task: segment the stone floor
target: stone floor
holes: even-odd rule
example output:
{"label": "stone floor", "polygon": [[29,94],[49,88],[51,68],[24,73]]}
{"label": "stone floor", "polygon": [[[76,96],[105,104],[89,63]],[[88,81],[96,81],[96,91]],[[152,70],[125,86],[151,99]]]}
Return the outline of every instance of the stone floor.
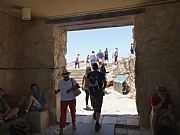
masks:
{"label": "stone floor", "polygon": [[[102,109],[101,114],[103,115],[107,115],[111,114],[116,115],[125,115],[123,114],[129,115],[127,114],[134,115],[138,115],[135,100],[136,99],[130,99],[128,95],[123,95],[118,92],[112,89],[114,88],[112,87],[109,88],[106,88],[106,95],[104,97]],[[84,115],[92,115],[93,112],[92,111],[88,111],[84,109],[85,107],[85,92],[81,92],[83,93],[81,95],[77,97],[77,114]],[[89,103],[90,105],[90,102]]]}
{"label": "stone floor", "polygon": [[[109,116],[111,115],[105,116],[101,116],[101,120],[100,120],[102,127],[101,129],[97,134],[94,129],[95,123],[95,122],[92,118],[92,116],[90,115],[83,116],[81,115],[82,116],[77,116],[77,130],[73,130],[72,128],[72,124],[71,123],[67,121],[67,124],[65,129],[64,132],[65,135],[150,135],[149,129],[141,128],[139,126],[138,120],[137,116],[124,116],[126,115],[118,116]],[[35,135],[58,135],[59,131],[59,129],[58,125],[53,125],[43,131],[42,133],[34,134]]]}
{"label": "stone floor", "polygon": [[[77,97],[77,130],[73,131],[72,129],[70,113],[68,111],[67,114],[67,124],[65,130],[65,135],[150,135],[149,129],[141,128],[140,129],[139,122],[136,106],[135,101],[134,99],[129,99],[129,97],[125,95],[123,95],[115,91],[111,88],[107,88],[109,89],[106,89],[106,94],[104,97],[102,109],[102,114],[100,120],[100,122],[102,125],[100,132],[96,133],[94,129],[95,122],[92,118],[93,111],[91,110],[86,110],[85,107],[85,94],[83,91],[81,95]],[[33,134],[36,135],[58,135],[59,131],[58,125],[52,125],[41,133],[39,134]]]}

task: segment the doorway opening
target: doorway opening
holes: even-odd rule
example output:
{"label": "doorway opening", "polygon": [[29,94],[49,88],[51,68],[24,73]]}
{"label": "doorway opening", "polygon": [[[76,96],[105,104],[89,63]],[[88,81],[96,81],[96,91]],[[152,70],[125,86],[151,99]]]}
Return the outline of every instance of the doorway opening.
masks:
{"label": "doorway opening", "polygon": [[[101,115],[138,115],[135,100],[136,96],[135,83],[135,75],[134,71],[135,61],[135,52],[132,53],[133,37],[133,25],[131,26],[117,27],[87,30],[73,31],[69,31],[67,34],[67,53],[66,57],[67,61],[67,67],[71,73],[71,77],[75,78],[82,88],[82,80],[84,73],[85,75],[85,70],[87,66],[87,56],[91,54],[93,50],[97,54],[101,50],[104,54],[107,47],[108,51],[108,55],[109,61],[102,60],[106,65],[105,67],[107,72],[106,77],[108,85],[106,89],[106,93],[103,100],[102,110]],[[93,111],[86,109],[85,92],[82,91],[81,95],[77,97],[77,115],[92,115]],[[115,63],[114,58],[114,51],[116,47],[118,50],[118,63]],[[78,56],[79,67],[74,67]],[[120,77],[125,75],[127,77]],[[90,98],[89,100],[89,107],[90,105]]]}

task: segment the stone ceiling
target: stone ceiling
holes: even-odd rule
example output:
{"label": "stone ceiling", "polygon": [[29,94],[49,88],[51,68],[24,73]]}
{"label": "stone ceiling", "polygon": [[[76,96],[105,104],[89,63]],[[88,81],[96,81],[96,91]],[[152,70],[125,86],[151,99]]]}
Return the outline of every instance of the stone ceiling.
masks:
{"label": "stone ceiling", "polygon": [[71,16],[78,15],[86,13],[99,12],[107,10],[124,9],[129,9],[150,4],[159,3],[157,2],[174,1],[172,0],[0,0],[0,8],[5,11],[15,16],[21,17],[21,10],[23,7],[27,7],[31,8],[32,13],[32,17],[37,18],[52,18],[66,16]]}
{"label": "stone ceiling", "polygon": [[97,28],[112,27],[117,27],[122,26],[133,25],[133,21],[134,15],[141,13],[145,9],[144,7],[152,5],[164,3],[178,1],[176,0],[0,0],[0,9],[9,14],[16,17],[21,18],[22,12],[22,8],[27,7],[31,9],[31,13],[32,19],[46,19],[48,24],[49,23],[57,24],[62,27],[66,30],[77,30]]}

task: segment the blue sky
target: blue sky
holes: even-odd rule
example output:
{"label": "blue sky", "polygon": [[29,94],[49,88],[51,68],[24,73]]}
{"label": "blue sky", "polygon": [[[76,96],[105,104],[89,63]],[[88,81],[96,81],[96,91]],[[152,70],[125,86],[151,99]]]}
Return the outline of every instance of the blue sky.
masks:
{"label": "blue sky", "polygon": [[87,55],[91,53],[93,49],[96,53],[99,51],[100,47],[104,53],[105,48],[108,48],[110,61],[112,61],[112,54],[115,48],[118,48],[119,56],[119,58],[127,55],[130,54],[130,47],[133,40],[132,37],[132,30],[133,26],[127,26],[125,27],[115,27],[111,28],[95,29],[90,30],[72,31],[68,32],[67,37],[67,53],[65,57],[66,57],[68,63],[74,61],[77,54],[79,53],[80,55],[80,60],[86,60]]}

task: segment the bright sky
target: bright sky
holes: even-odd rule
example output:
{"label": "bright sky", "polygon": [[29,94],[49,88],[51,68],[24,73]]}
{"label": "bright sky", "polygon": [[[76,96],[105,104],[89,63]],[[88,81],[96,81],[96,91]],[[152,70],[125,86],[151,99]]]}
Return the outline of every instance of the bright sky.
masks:
{"label": "bright sky", "polygon": [[132,37],[132,30],[133,26],[127,26],[125,27],[121,27],[105,28],[101,29],[85,30],[68,32],[67,43],[67,51],[66,58],[68,63],[74,61],[78,53],[80,54],[80,60],[86,60],[87,55],[91,53],[94,49],[95,53],[98,53],[99,49],[101,48],[104,53],[105,48],[108,48],[109,52],[109,60],[112,61],[112,54],[115,48],[118,48],[119,58],[127,55],[130,54],[130,47],[133,40]]}

